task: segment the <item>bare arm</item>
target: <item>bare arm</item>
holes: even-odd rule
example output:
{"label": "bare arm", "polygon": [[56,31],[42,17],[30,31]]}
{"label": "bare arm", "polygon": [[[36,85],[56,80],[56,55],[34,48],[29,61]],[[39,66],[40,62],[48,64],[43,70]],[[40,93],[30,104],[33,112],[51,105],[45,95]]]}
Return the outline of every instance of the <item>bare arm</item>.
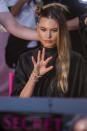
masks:
{"label": "bare arm", "polygon": [[24,88],[23,89],[20,94],[20,97],[26,97],[24,98],[28,97],[31,97],[33,93],[33,91],[37,81],[38,81],[38,77],[37,79],[32,71],[32,73],[31,76],[30,76],[28,81]]}
{"label": "bare arm", "polygon": [[67,26],[69,31],[74,30],[78,30],[79,28],[79,19],[80,18],[76,17],[72,19],[67,21]]}
{"label": "bare arm", "polygon": [[20,97],[31,97],[34,89],[37,81],[38,81],[40,76],[42,76],[48,72],[49,71],[53,69],[53,66],[47,67],[46,67],[48,63],[52,58],[53,57],[50,57],[45,60],[44,59],[45,54],[45,50],[43,47],[42,56],[40,51],[39,50],[37,58],[37,63],[34,58],[35,57],[32,57],[32,61],[34,65],[34,68],[32,73],[31,74],[27,83],[23,89],[20,94]]}
{"label": "bare arm", "polygon": [[37,31],[27,27],[23,26],[19,24],[18,23],[15,19],[11,14],[10,12],[2,12],[4,13],[0,13],[0,24],[2,24],[8,31],[9,32],[17,37],[28,40],[39,40],[38,34]]}

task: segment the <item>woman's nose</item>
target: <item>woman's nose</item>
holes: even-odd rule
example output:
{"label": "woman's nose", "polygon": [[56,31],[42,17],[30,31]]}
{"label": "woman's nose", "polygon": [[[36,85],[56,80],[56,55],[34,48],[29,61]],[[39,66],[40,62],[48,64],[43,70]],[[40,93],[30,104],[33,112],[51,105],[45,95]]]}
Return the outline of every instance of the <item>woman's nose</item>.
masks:
{"label": "woman's nose", "polygon": [[47,37],[50,38],[51,38],[51,32],[49,30],[47,33]]}

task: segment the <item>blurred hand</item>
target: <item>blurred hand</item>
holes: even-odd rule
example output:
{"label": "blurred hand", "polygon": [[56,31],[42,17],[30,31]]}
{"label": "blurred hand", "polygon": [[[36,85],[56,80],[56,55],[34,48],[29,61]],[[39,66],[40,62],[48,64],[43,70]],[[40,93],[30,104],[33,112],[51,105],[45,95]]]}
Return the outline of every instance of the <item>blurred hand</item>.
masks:
{"label": "blurred hand", "polygon": [[38,76],[42,76],[48,72],[53,69],[53,66],[51,66],[47,67],[48,62],[52,59],[52,56],[48,58],[45,60],[44,61],[45,53],[45,48],[43,48],[42,52],[42,56],[41,53],[40,49],[39,51],[38,51],[37,62],[35,60],[33,56],[32,57],[32,61],[34,65],[34,69],[33,72]]}
{"label": "blurred hand", "polygon": [[33,0],[19,0],[25,3],[27,2],[31,2]]}

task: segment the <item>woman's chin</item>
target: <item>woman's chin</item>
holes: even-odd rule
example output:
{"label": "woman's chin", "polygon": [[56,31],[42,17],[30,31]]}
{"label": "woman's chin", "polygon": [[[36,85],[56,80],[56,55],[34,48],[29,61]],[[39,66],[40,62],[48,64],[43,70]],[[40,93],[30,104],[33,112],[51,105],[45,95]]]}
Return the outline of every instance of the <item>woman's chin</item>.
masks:
{"label": "woman's chin", "polygon": [[43,47],[48,48],[54,48],[55,46],[56,45],[47,44],[43,44],[42,43]]}

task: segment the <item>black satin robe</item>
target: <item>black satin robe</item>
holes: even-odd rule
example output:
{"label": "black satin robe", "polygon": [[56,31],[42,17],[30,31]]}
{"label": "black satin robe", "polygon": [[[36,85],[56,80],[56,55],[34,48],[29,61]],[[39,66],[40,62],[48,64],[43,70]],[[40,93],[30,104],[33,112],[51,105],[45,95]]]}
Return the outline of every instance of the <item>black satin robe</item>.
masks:
{"label": "black satin robe", "polygon": [[[61,92],[61,91],[56,89],[56,83],[55,81],[54,86],[55,87],[51,88],[50,84],[52,80],[55,76],[56,70],[55,66],[56,64],[56,58],[58,54],[57,53],[57,49],[55,48],[51,49],[47,49],[46,47],[45,52],[45,59],[51,56],[53,56],[53,58],[48,64],[48,66],[52,65],[55,67],[52,70],[47,73],[42,77],[39,80],[36,84],[34,90],[34,91],[32,96],[45,97],[75,97],[73,98],[80,97],[86,97],[87,95],[87,76],[86,65],[84,59],[83,60],[82,56],[75,52],[72,52],[71,54],[70,69],[68,78],[68,82],[69,88],[67,92],[65,93]],[[40,47],[36,49],[29,52],[23,54],[19,59],[18,64],[16,69],[14,78],[13,83],[12,96],[19,96],[20,94],[20,93],[29,79],[29,77],[33,69],[33,64],[31,58],[31,56],[34,56],[35,59],[37,59],[37,54],[39,49],[42,50],[42,47]]]}

